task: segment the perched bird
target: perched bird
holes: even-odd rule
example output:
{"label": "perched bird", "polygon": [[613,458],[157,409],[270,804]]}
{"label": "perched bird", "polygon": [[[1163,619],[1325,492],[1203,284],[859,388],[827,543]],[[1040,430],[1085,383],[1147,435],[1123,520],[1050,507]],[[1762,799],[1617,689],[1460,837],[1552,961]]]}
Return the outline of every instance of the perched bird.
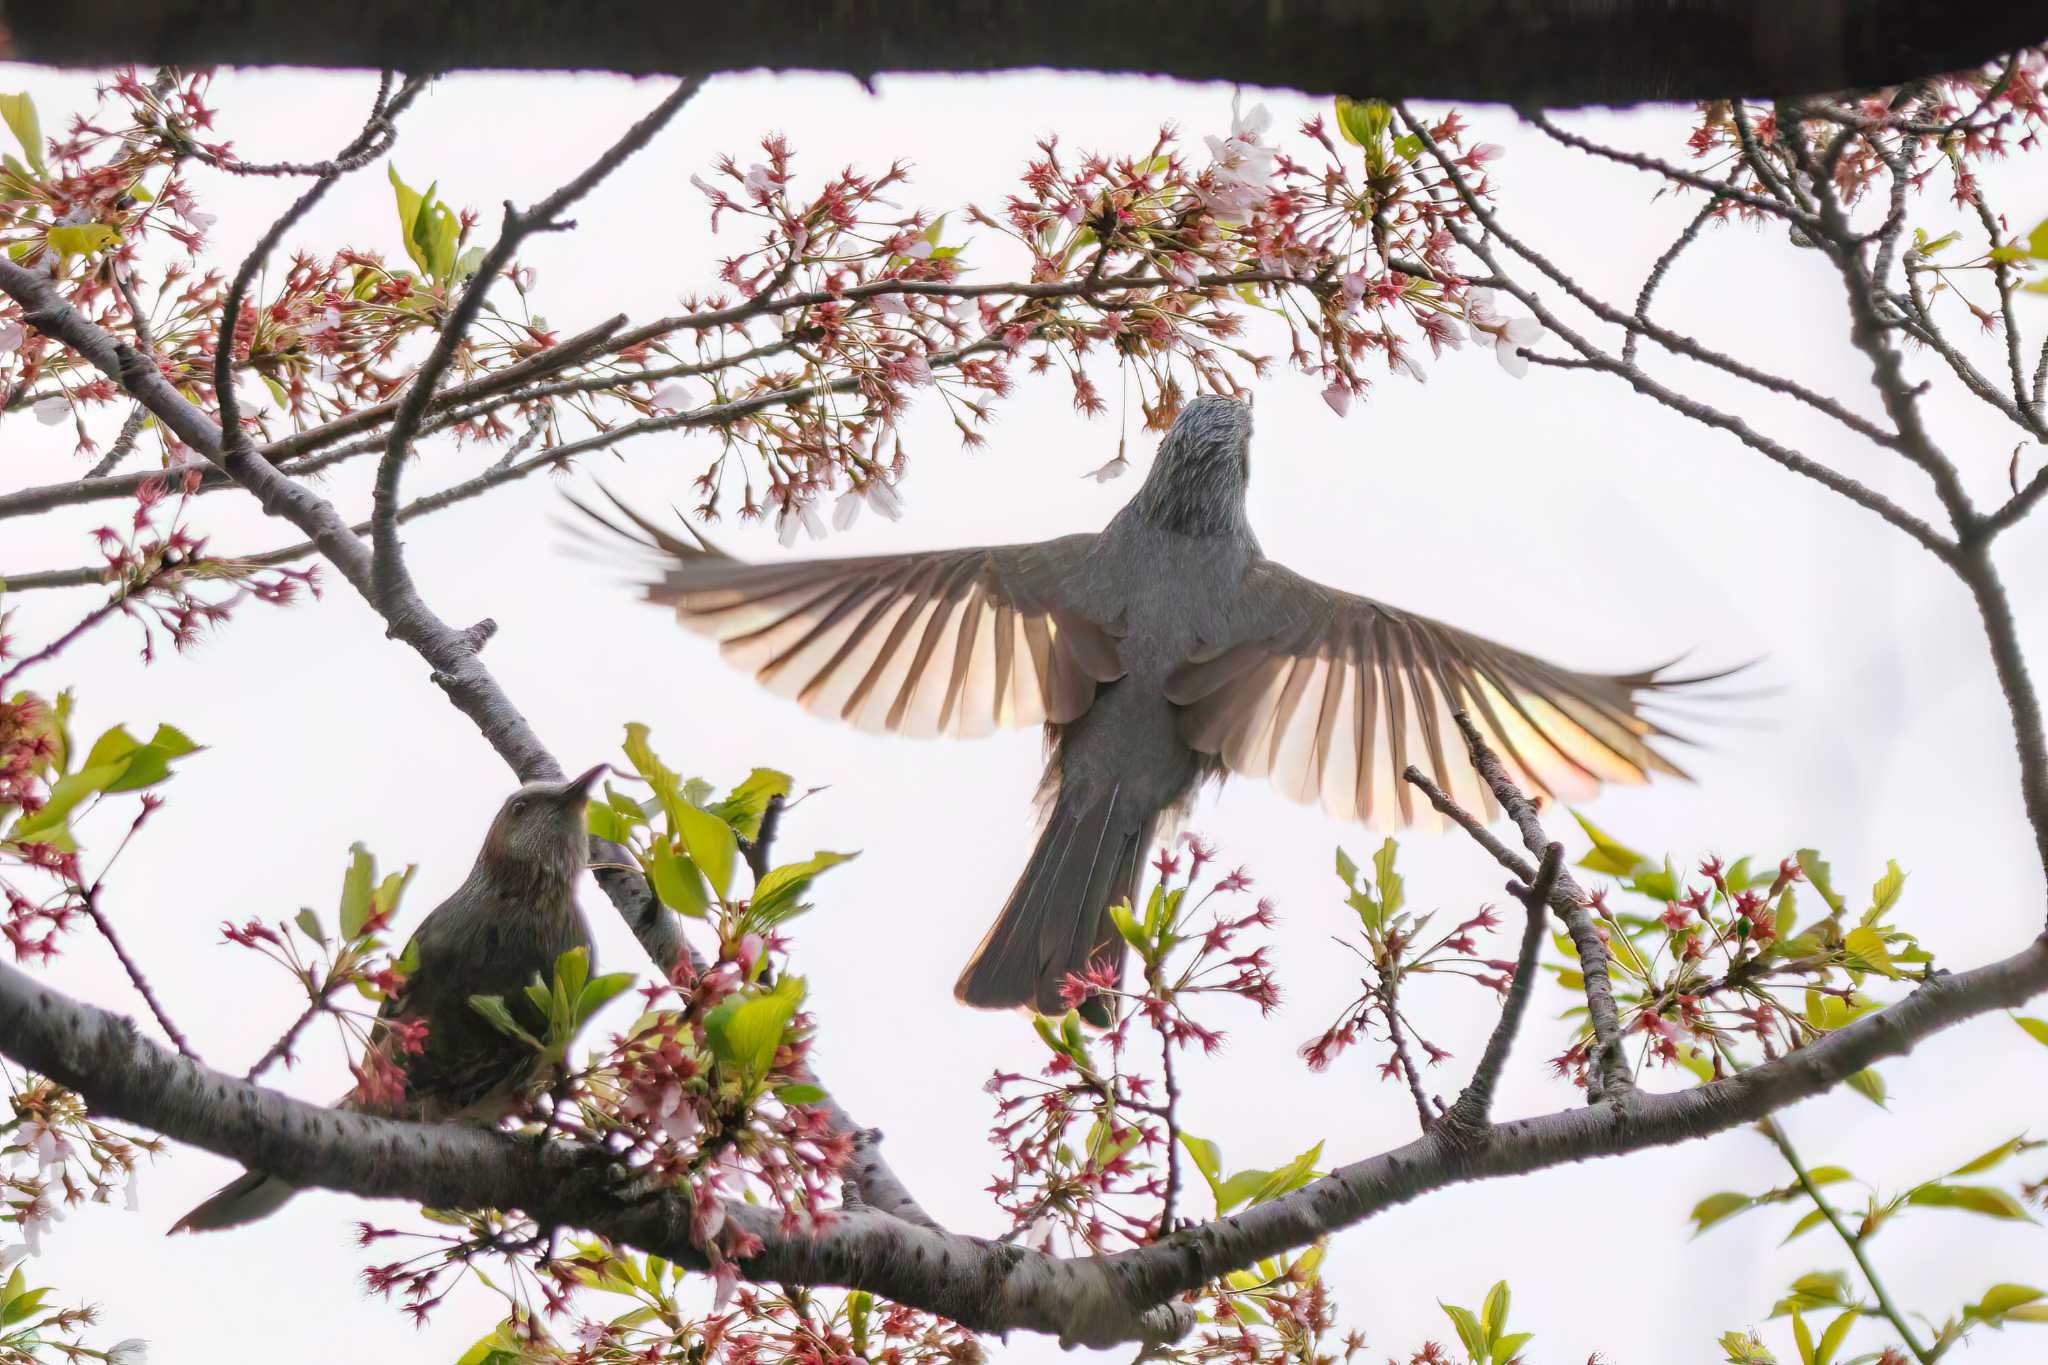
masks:
{"label": "perched bird", "polygon": [[583,506],[585,513],[664,557],[665,571],[645,592],[775,692],[866,729],[918,736],[983,734],[999,726],[1046,723],[1050,740],[1043,832],[1006,905],[957,981],[955,996],[972,1006],[1062,1011],[1062,982],[1094,961],[1120,963],[1124,948],[1106,909],[1135,894],[1143,861],[1164,817],[1178,816],[1204,778],[1228,772],[1267,778],[1287,796],[1381,828],[1435,815],[1401,775],[1414,762],[1471,809],[1493,813],[1491,796],[1470,770],[1451,713],[1467,709],[1528,790],[1577,800],[1605,782],[1643,782],[1651,772],[1684,775],[1650,744],[1667,733],[1638,711],[1645,694],[1695,679],[1577,673],[1402,610],[1320,585],[1263,556],[1246,516],[1252,412],[1239,400],[1207,395],[1189,402],[1166,435],[1143,485],[1103,531],[1031,544],[749,565],[669,533],[613,498],[627,525]]}
{"label": "perched bird", "polygon": [[[586,863],[585,801],[604,764],[567,781],[526,783],[502,804],[467,879],[424,919],[401,955],[413,965],[398,991],[383,1003],[369,1043],[404,1072],[403,1099],[394,1104],[352,1093],[340,1107],[428,1122],[496,1121],[510,1108],[539,1060],[532,1048],[502,1033],[468,1004],[471,995],[499,995],[530,1030],[541,1021],[522,1017],[530,1008],[522,989],[535,978],[548,981],[560,953],[590,945],[589,929],[574,897],[575,880]],[[297,1192],[295,1186],[260,1171],[247,1171],[181,1218],[169,1231],[203,1231],[237,1226],[270,1215]],[[394,1024],[413,1021],[427,1025],[423,1048],[415,1056],[394,1045]]]}

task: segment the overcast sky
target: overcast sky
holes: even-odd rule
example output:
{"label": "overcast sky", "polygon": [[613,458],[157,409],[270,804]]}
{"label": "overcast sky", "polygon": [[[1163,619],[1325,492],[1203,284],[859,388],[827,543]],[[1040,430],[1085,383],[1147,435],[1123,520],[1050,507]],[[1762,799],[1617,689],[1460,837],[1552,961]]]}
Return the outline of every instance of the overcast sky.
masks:
{"label": "overcast sky", "polygon": [[[1633,845],[1679,859],[1820,847],[1854,896],[1895,856],[1910,874],[1901,921],[1956,968],[2013,951],[2040,926],[2041,900],[2005,720],[1967,599],[1922,551],[1869,516],[1602,379],[1539,370],[1518,382],[1469,348],[1431,365],[1427,386],[1386,377],[1341,421],[1307,378],[1279,369],[1260,387],[1250,509],[1267,552],[1305,573],[1587,669],[1627,669],[1692,650],[1706,666],[1753,659],[1773,694],[1728,707],[1684,760],[1699,781],[1604,794],[1588,813]],[[825,789],[784,822],[784,851],[863,849],[823,883],[795,951],[823,1029],[819,1070],[941,1221],[992,1234],[989,1072],[1037,1069],[1044,1049],[1017,1017],[963,1012],[949,990],[1029,850],[1039,736],[914,743],[833,727],[760,692],[619,585],[617,571],[565,555],[558,488],[601,475],[628,492],[686,502],[711,440],[663,435],[555,482],[542,477],[408,529],[418,583],[448,621],[498,620],[487,662],[568,768],[616,757],[623,724],[645,720],[669,763],[724,785],[767,763]],[[284,975],[218,939],[220,922],[333,906],[350,842],[419,871],[406,900],[407,929],[463,877],[508,774],[405,650],[337,578],[319,604],[250,609],[196,653],[140,668],[132,633],[105,628],[28,683],[79,688],[78,730],[171,721],[210,747],[182,766],[164,809],[110,879],[108,905],[174,1016],[216,1066],[243,1070],[303,1003]],[[1530,1362],[1704,1362],[1718,1333],[1757,1324],[1793,1275],[1848,1262],[1823,1232],[1778,1248],[1798,1210],[1743,1217],[1690,1244],[1685,1214],[1702,1195],[1785,1180],[1763,1140],[1742,1130],[1700,1144],[1437,1193],[1337,1237],[1326,1269],[1344,1320],[1387,1354],[1454,1336],[1436,1301],[1473,1304],[1506,1277]],[[1138,151],[1163,119],[1198,137],[1228,128],[1230,90],[1127,78],[884,79],[874,94],[843,78],[721,78],[577,212],[582,230],[532,243],[541,310],[565,332],[623,309],[639,320],[672,310],[742,238],[713,238],[688,176],[773,130],[790,136],[805,186],[844,164],[915,163],[904,204],[999,206],[1041,133],[1077,147]],[[105,1338],[150,1337],[157,1362],[452,1360],[496,1319],[496,1300],[465,1288],[422,1330],[359,1289],[355,1199],[311,1193],[259,1227],[166,1243],[162,1229],[232,1172],[223,1159],[180,1149],[143,1172],[143,1212],[78,1211],[50,1237],[37,1279],[102,1305]],[[1293,1055],[1357,993],[1331,848],[1366,852],[1369,837],[1245,782],[1206,797],[1192,820],[1281,907],[1275,957],[1287,1007],[1271,1022],[1223,1008],[1230,1047],[1191,1068],[1186,1123],[1239,1167],[1276,1165],[1318,1140],[1341,1162],[1408,1140],[1414,1114],[1363,1051],[1314,1076]],[[936,404],[911,414],[903,523],[866,519],[822,548],[834,554],[1031,539],[1099,527],[1138,486],[1082,478],[1115,451],[1116,418],[1078,418],[1064,382],[1022,382],[981,452],[960,452]],[[1943,1035],[1886,1070],[1890,1112],[1844,1092],[1783,1116],[1809,1161],[1842,1164],[1893,1192],[2041,1122],[2048,1053],[1997,1017]],[[547,193],[659,96],[660,86],[599,77],[462,77],[441,81],[405,119],[396,161],[408,181],[485,212]],[[1823,265],[1770,230],[1712,232],[1667,285],[1663,315],[1684,330],[1873,406]],[[1692,205],[1653,198],[1648,180],[1584,163],[1484,108],[1471,118],[1509,153],[1497,168],[1505,213],[1612,296],[1625,298]],[[1996,1282],[2048,1278],[2043,1230],[1935,1210],[1891,1227],[1872,1249],[1902,1301],[1939,1316]],[[222,132],[251,158],[320,155],[360,123],[373,78],[287,73],[221,79]],[[1918,482],[1804,413],[1733,397],[1709,376],[1666,367],[1814,456],[1926,509]],[[1501,894],[1499,869],[1461,836],[1405,841],[1410,903],[1461,915]],[[343,183],[286,246],[399,248],[388,182],[375,170]],[[1565,996],[1546,985],[1497,1104],[1504,1117],[1578,1102],[1540,1063],[1563,1047]],[[208,263],[227,270],[297,188],[197,175],[219,224]],[[3,524],[0,574],[83,562],[105,510]],[[1495,1013],[1492,1000],[1448,984],[1411,1002],[1457,1057],[1428,1080],[1452,1096]],[[1941,430],[1979,497],[1995,497],[2013,444],[2008,432],[1950,397],[1934,400]],[[17,414],[0,457],[8,489],[76,473],[67,445]],[[63,989],[139,1014],[102,944],[81,932],[49,976]],[[2023,527],[2002,550],[2024,631],[2040,649],[2044,531]],[[256,550],[298,538],[225,494],[198,512],[218,551]],[[14,67],[0,84],[34,92],[48,128],[89,107],[91,79]],[[342,1055],[324,1034],[280,1085],[319,1101],[346,1088]],[[1679,152],[1689,120],[1668,112],[1583,121],[1643,147]],[[36,642],[90,606],[91,593],[21,598],[17,638]],[[1976,1365],[2041,1360],[2048,1327],[1977,1335]],[[644,969],[633,941],[585,885],[606,967]],[[411,476],[420,490],[475,468],[476,455],[443,449]],[[2035,177],[2004,174],[2015,221],[2048,211]],[[748,556],[781,554],[767,531],[726,526],[723,543]],[[1319,102],[1266,94],[1283,136]],[[1006,1359],[1052,1360],[1051,1341],[1021,1336],[995,1350]],[[360,516],[367,469],[330,486]],[[1796,1359],[1783,1321],[1763,1327],[1782,1358]]]}

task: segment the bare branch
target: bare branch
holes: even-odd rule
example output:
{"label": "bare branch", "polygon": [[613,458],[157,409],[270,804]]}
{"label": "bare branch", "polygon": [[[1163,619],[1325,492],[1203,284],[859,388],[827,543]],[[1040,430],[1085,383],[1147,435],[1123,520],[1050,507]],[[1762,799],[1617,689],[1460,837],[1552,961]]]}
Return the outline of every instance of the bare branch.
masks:
{"label": "bare branch", "polygon": [[1545,848],[1534,884],[1510,883],[1508,890],[1525,906],[1525,927],[1512,981],[1500,1016],[1471,1079],[1445,1117],[1445,1129],[1454,1140],[1468,1141],[1483,1133],[1490,1122],[1493,1093],[1527,1009],[1532,994],[1548,919],[1547,909],[1558,888],[1564,850],[1562,844],[1553,841]]}

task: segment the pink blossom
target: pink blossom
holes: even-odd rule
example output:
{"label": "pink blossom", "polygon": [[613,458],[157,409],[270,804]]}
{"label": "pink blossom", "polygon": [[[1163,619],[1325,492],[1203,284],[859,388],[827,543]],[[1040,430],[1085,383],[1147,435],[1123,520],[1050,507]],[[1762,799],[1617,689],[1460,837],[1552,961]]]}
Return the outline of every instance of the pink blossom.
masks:
{"label": "pink blossom", "polygon": [[1321,396],[1328,406],[1341,418],[1347,416],[1352,400],[1351,392],[1341,379],[1332,382],[1322,391]]}

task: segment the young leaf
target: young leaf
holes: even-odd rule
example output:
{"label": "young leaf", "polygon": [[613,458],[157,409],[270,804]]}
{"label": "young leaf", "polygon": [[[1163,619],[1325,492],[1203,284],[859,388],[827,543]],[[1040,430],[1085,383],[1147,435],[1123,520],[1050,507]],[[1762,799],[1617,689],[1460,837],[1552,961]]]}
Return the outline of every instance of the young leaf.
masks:
{"label": "young leaf", "polygon": [[731,825],[742,838],[752,840],[758,837],[761,821],[770,799],[776,796],[787,797],[794,782],[789,774],[766,768],[756,768],[725,799],[707,809]]}
{"label": "young leaf", "polygon": [[755,888],[751,903],[752,914],[763,925],[777,924],[801,910],[800,899],[816,875],[854,858],[858,854],[821,851],[808,860],[775,868],[766,873]]}
{"label": "young leaf", "polygon": [[1830,867],[1814,849],[1799,849],[1796,856],[1798,864],[1808,881],[1820,895],[1833,913],[1840,914],[1844,907],[1844,901],[1832,888]]}
{"label": "young leaf", "polygon": [[357,938],[371,913],[374,860],[361,842],[351,845],[351,860],[345,873],[339,909],[340,934],[344,940]]}
{"label": "young leaf", "polygon": [[1482,1309],[1482,1321],[1489,1341],[1497,1340],[1504,1328],[1511,1300],[1511,1294],[1507,1281],[1503,1280],[1496,1283],[1489,1292]]}
{"label": "young leaf", "polygon": [[715,815],[685,804],[678,804],[672,815],[692,861],[703,874],[715,895],[723,902],[730,889],[737,853],[737,842],[732,827]]}
{"label": "young leaf", "polygon": [[40,177],[48,173],[38,115],[32,98],[26,93],[0,95],[0,114],[22,147],[30,164]]}
{"label": "young leaf", "polygon": [[1916,1206],[1953,1208],[2008,1220],[2034,1221],[2017,1199],[2005,1190],[1993,1186],[1971,1185],[1953,1185],[1931,1182],[1913,1189],[1907,1196],[1907,1202]]}
{"label": "young leaf", "polygon": [[768,1070],[790,1022],[803,1002],[806,986],[802,977],[783,977],[772,990],[733,997],[712,1010],[703,1020],[706,1037],[717,1059],[740,1072],[749,1082],[758,1081]]}
{"label": "young leaf", "polygon": [[544,1047],[542,1043],[516,1022],[502,996],[473,995],[468,998],[469,1006],[501,1033],[522,1042],[538,1050]]}
{"label": "young leaf", "polygon": [[2015,1022],[2031,1037],[2044,1045],[2048,1045],[2048,1020],[2024,1016],[2014,1016]]}
{"label": "young leaf", "polygon": [[1475,1362],[1486,1362],[1491,1360],[1491,1349],[1487,1335],[1478,1320],[1467,1308],[1439,1303],[1440,1306],[1453,1322],[1469,1359]]}
{"label": "young leaf", "polygon": [[1644,855],[1618,842],[1576,810],[1571,814],[1595,846],[1578,861],[1578,866],[1599,873],[1620,877],[1633,874],[1636,869],[1649,861]]}
{"label": "young leaf", "polygon": [[1721,1192],[1707,1197],[1696,1204],[1689,1217],[1695,1223],[1694,1236],[1717,1223],[1753,1207],[1756,1201],[1753,1197],[1736,1192]]}

